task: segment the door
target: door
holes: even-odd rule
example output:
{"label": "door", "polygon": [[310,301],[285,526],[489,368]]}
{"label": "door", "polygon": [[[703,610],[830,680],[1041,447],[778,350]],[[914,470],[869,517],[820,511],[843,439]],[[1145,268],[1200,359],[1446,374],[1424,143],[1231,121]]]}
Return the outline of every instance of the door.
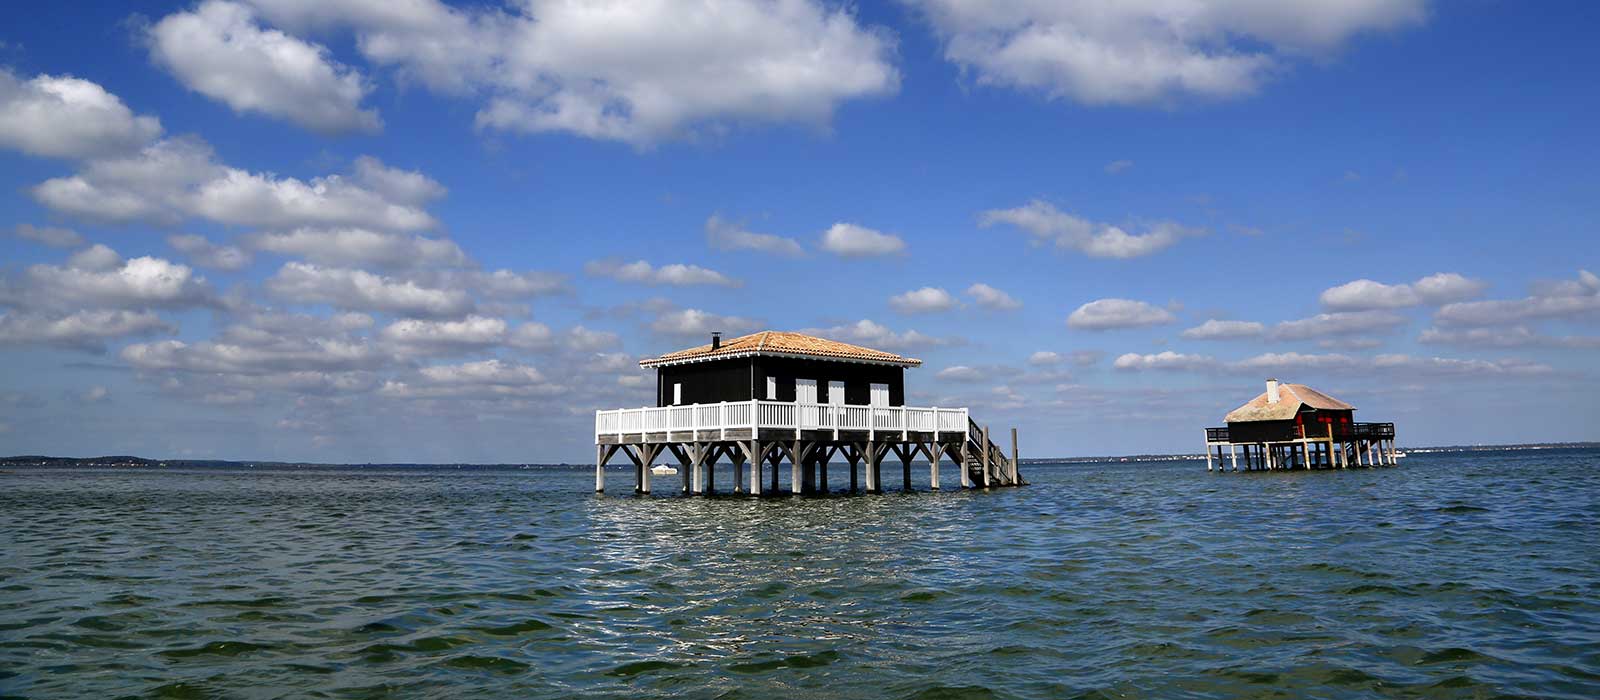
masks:
{"label": "door", "polygon": [[683,387],[681,383],[674,383],[673,388],[673,394],[672,405],[680,405],[683,403],[682,394],[682,389]]}
{"label": "door", "polygon": [[818,429],[820,422],[820,413],[821,409],[818,405],[818,388],[817,381],[813,379],[800,379],[796,378],[796,404],[802,429]]}
{"label": "door", "polygon": [[870,385],[870,405],[876,407],[886,407],[890,405],[889,396],[889,385],[885,383],[874,383]]}
{"label": "door", "polygon": [[844,404],[845,392],[844,381],[828,381],[828,406],[823,417],[825,426],[829,428],[840,428],[841,408]]}

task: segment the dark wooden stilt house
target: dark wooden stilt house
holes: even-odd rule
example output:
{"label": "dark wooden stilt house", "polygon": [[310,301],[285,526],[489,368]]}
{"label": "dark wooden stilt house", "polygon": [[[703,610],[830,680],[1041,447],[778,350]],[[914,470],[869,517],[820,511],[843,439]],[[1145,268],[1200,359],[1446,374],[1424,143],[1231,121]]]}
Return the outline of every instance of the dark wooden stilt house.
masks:
{"label": "dark wooden stilt house", "polygon": [[[771,492],[778,492],[780,463],[790,462],[790,493],[828,493],[827,468],[836,455],[850,464],[850,492],[859,490],[857,467],[864,467],[867,492],[882,492],[880,465],[891,451],[902,463],[904,489],[911,490],[910,462],[921,454],[930,464],[930,487],[939,489],[939,462],[948,458],[960,464],[962,486],[1019,485],[1015,441],[1008,457],[970,417],[967,408],[905,406],[904,370],[921,365],[918,359],[793,332],[763,331],[725,341],[716,333],[708,344],[642,360],[639,366],[657,371],[656,407],[596,411],[597,491],[604,490],[604,465],[620,451],[634,464],[636,493],[649,493],[651,463],[666,453],[679,464],[686,495],[716,491],[715,465],[722,459],[732,463],[734,493],[763,494],[762,465],[771,465]],[[741,467],[750,464],[748,484]]]}
{"label": "dark wooden stilt house", "polygon": [[1222,448],[1227,447],[1234,471],[1238,470],[1237,448],[1243,448],[1247,469],[1348,468],[1354,460],[1356,466],[1392,465],[1394,461],[1394,425],[1390,423],[1358,423],[1354,421],[1354,406],[1303,384],[1280,383],[1275,379],[1267,379],[1265,392],[1225,415],[1226,427],[1206,429],[1208,471],[1213,468],[1213,457],[1219,469],[1223,459]]}

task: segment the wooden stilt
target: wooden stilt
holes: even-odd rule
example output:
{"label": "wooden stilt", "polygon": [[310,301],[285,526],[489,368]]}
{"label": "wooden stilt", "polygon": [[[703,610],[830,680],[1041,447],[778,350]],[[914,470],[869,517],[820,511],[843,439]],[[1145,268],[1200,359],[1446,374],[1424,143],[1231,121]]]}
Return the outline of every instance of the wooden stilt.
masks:
{"label": "wooden stilt", "polygon": [[943,446],[937,442],[928,443],[924,448],[929,460],[930,470],[930,489],[936,491],[940,489],[940,464],[943,450]]}
{"label": "wooden stilt", "polygon": [[607,451],[609,446],[603,445],[598,445],[597,450],[595,480],[595,493],[604,493],[604,467],[608,456]]}
{"label": "wooden stilt", "polygon": [[906,493],[912,493],[911,462],[914,455],[910,444],[906,443],[899,448],[899,456],[902,463],[902,491]]}
{"label": "wooden stilt", "polygon": [[982,453],[981,463],[982,469],[981,479],[983,488],[990,488],[991,460],[990,440],[989,438],[990,432],[988,426],[983,426],[981,433],[981,440],[980,449]]}
{"label": "wooden stilt", "polygon": [[859,447],[852,446],[846,451],[845,456],[850,468],[850,493],[854,494],[859,492],[858,468],[861,460],[861,452]]}

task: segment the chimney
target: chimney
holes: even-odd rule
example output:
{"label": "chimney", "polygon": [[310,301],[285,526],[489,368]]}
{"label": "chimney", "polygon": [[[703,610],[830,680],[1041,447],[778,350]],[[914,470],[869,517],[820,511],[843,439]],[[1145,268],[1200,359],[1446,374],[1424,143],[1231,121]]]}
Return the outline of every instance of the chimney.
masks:
{"label": "chimney", "polygon": [[1279,382],[1274,378],[1270,378],[1266,380],[1267,399],[1269,404],[1276,404],[1280,402]]}
{"label": "chimney", "polygon": [[711,345],[711,349],[714,350],[720,349],[721,345],[721,331],[715,331],[711,333],[712,338]]}

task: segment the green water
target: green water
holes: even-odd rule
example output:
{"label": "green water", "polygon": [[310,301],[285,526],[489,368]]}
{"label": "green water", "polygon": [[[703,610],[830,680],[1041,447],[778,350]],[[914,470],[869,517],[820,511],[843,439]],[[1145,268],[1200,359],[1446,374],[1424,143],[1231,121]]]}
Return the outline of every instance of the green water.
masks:
{"label": "green water", "polygon": [[809,499],[631,497],[621,471],[609,476],[615,493],[594,497],[591,470],[16,471],[0,477],[0,697],[720,697],[724,698],[1249,697],[1600,698],[1600,451],[1540,451],[1411,456],[1401,468],[1342,472],[1208,475],[1198,463],[1032,467],[1028,489]]}

